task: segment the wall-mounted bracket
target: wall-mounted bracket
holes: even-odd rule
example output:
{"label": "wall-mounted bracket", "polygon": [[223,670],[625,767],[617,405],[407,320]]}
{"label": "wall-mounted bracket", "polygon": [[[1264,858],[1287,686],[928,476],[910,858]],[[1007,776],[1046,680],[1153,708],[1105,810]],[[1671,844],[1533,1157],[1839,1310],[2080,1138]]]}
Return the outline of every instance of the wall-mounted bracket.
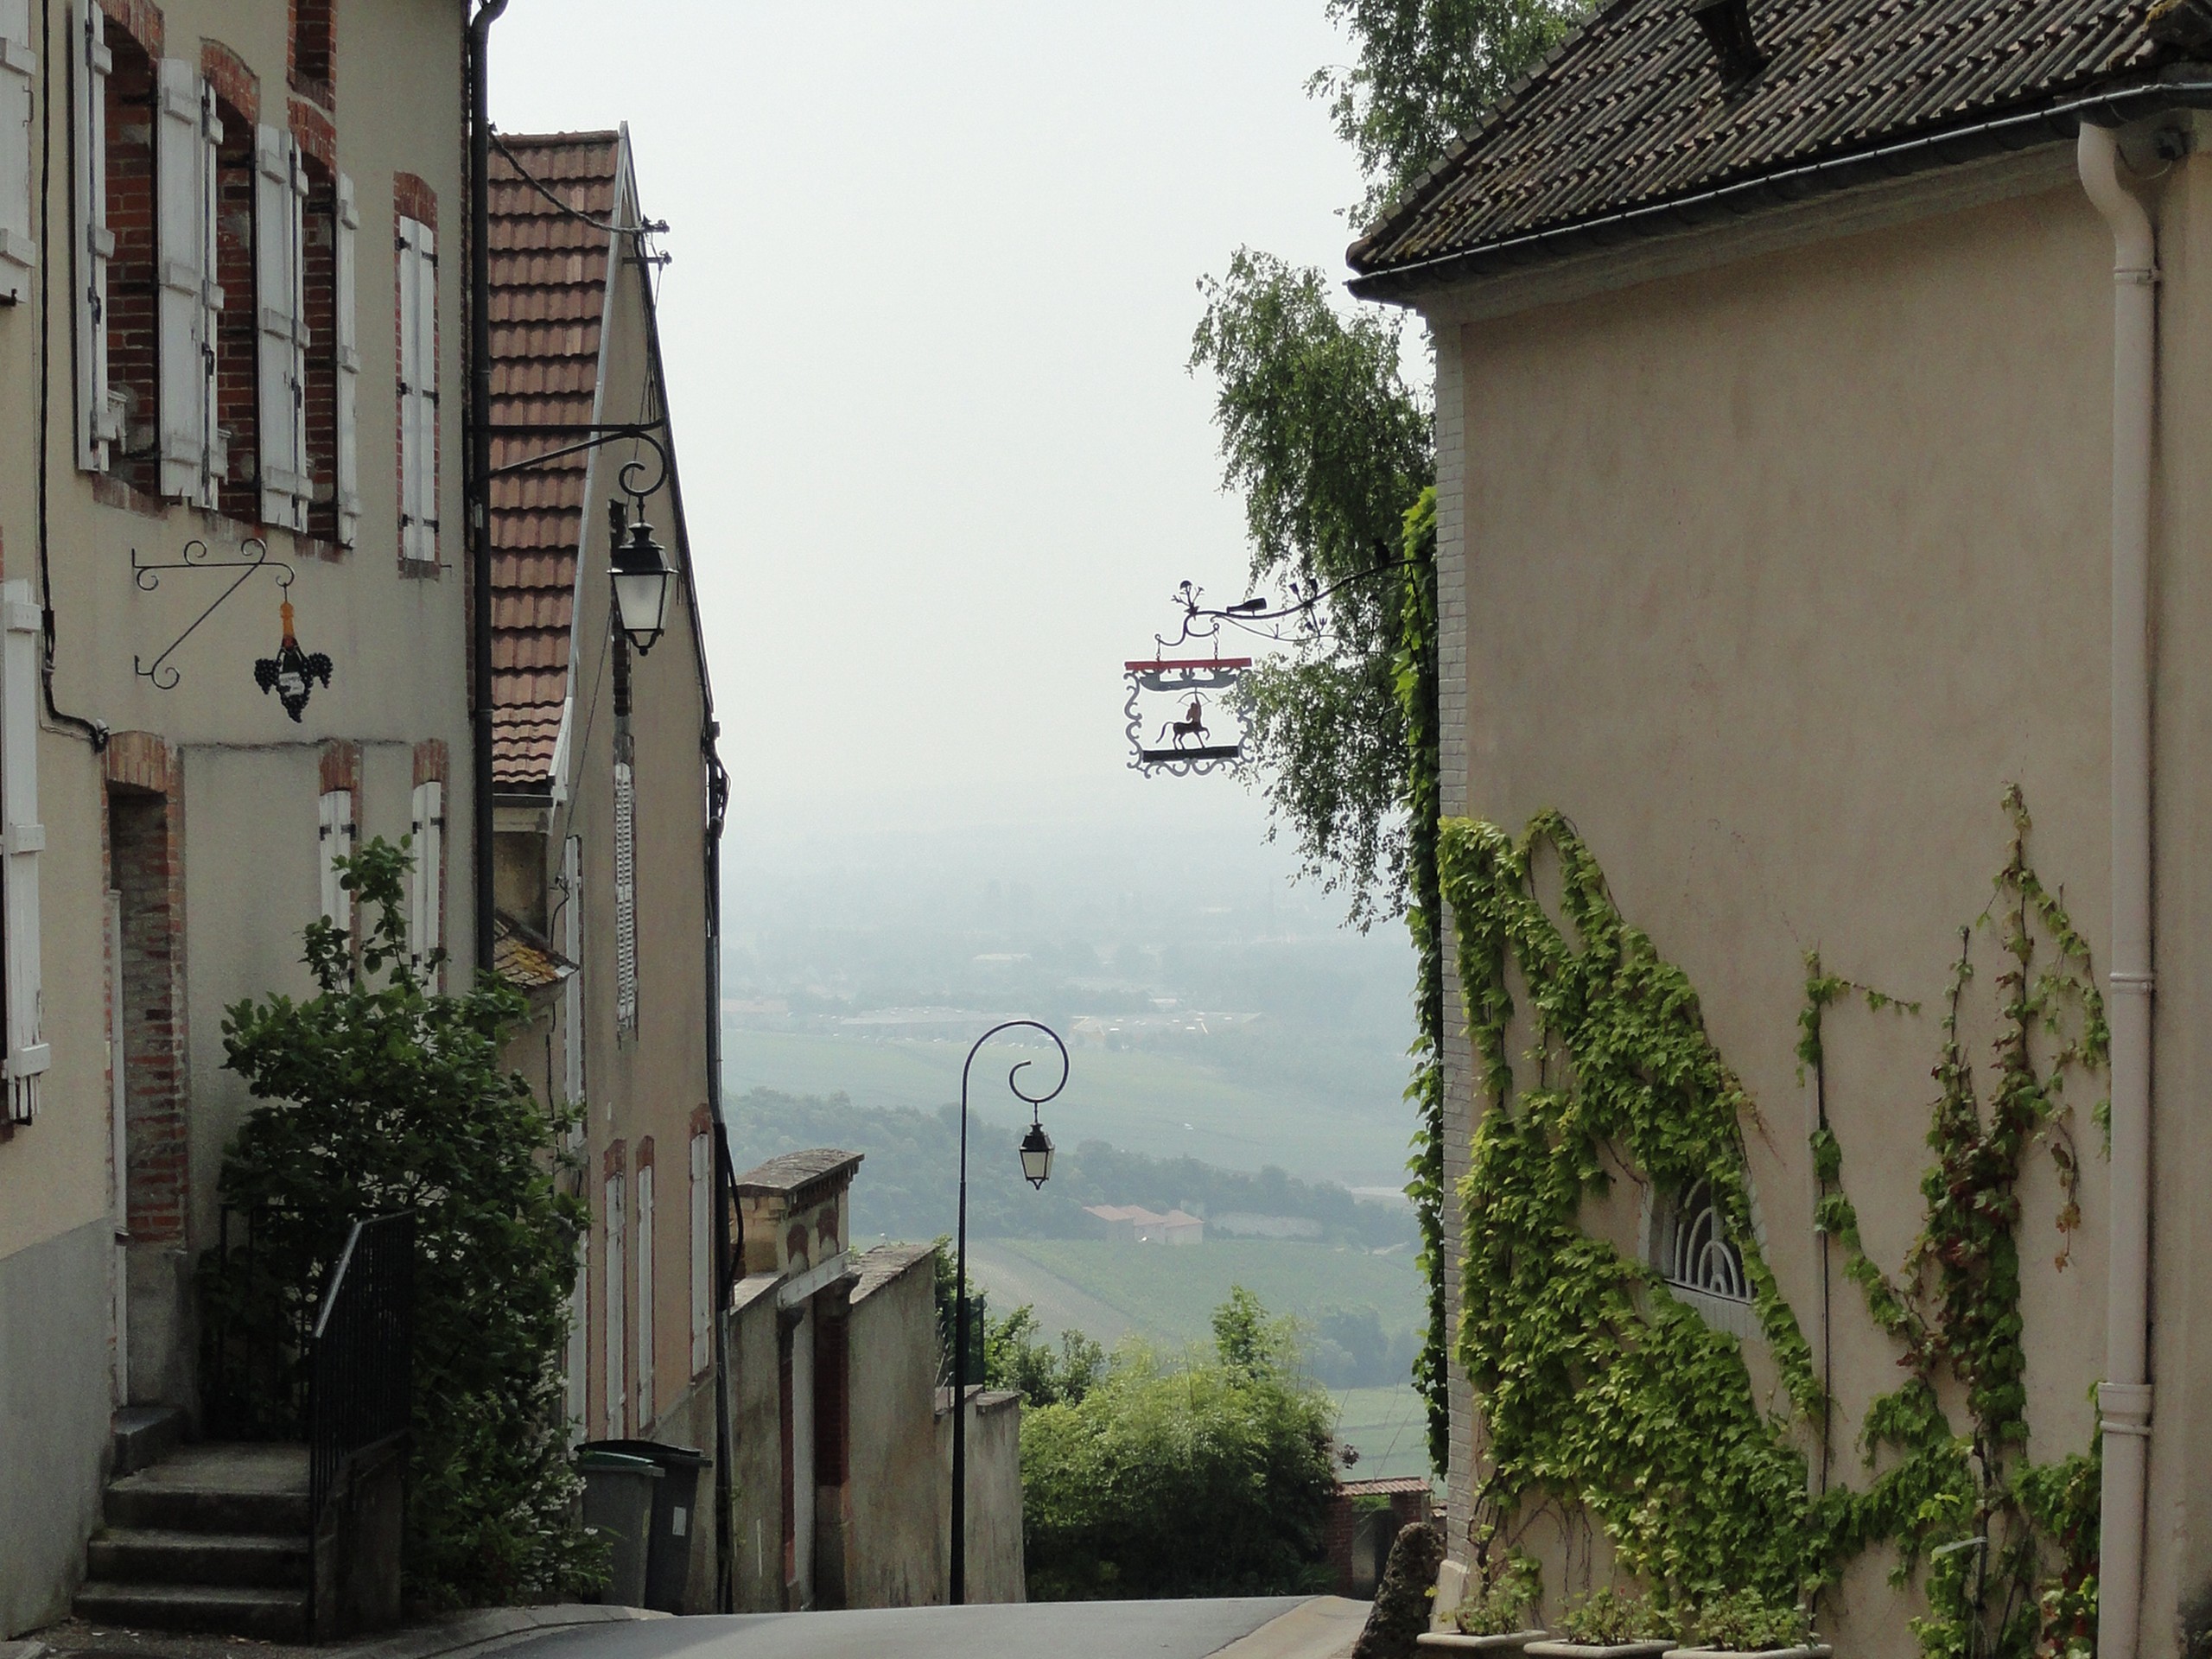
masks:
{"label": "wall-mounted bracket", "polygon": [[162,690],[173,690],[181,681],[181,671],[167,661],[257,570],[268,569],[275,575],[279,589],[289,589],[296,573],[290,563],[269,558],[267,543],[260,537],[249,537],[240,544],[241,558],[216,560],[205,541],[195,539],[187,543],[178,562],[143,562],[134,547],[130,556],[137,586],[148,593],[157,590],[162,572],[236,569],[240,574],[149,665],[134,653],[133,672]]}
{"label": "wall-mounted bracket", "polygon": [[604,423],[514,423],[491,424],[487,433],[493,440],[529,438],[568,440],[556,447],[491,467],[489,476],[495,478],[524,471],[610,443],[630,439],[650,448],[657,471],[650,474],[651,483],[639,483],[648,464],[642,456],[625,462],[618,474],[618,486],[632,499],[641,518],[645,499],[657,493],[667,480],[671,468],[667,448],[659,435],[668,428],[665,416],[650,422]]}

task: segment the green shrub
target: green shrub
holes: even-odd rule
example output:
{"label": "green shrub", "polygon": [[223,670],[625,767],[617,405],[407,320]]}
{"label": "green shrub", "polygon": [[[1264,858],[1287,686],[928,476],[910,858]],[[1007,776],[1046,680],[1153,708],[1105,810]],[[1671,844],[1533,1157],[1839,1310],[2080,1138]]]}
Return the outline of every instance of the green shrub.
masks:
{"label": "green shrub", "polygon": [[1616,1646],[1628,1643],[1673,1638],[1676,1633],[1674,1621],[1638,1592],[1617,1591],[1605,1586],[1567,1605],[1560,1620],[1560,1630],[1567,1641],[1591,1646]]}
{"label": "green shrub", "polygon": [[567,1301],[587,1209],[560,1184],[575,1165],[562,1146],[576,1115],[540,1105],[519,1075],[501,1069],[500,1049],[526,1008],[518,995],[486,974],[463,996],[434,995],[408,957],[401,906],[410,854],[378,838],[340,865],[366,926],[361,944],[325,920],[306,929],[304,957],[320,990],[303,1002],[281,995],[232,1006],[223,1022],[227,1062],[259,1100],[227,1151],[219,1187],[225,1205],[254,1217],[254,1274],[238,1254],[207,1253],[200,1274],[207,1324],[247,1346],[289,1351],[293,1377],[236,1379],[275,1390],[257,1409],[277,1427],[302,1357],[295,1341],[301,1306],[317,1295],[353,1222],[406,1211],[415,1215],[413,1414],[406,1500],[405,1562],[410,1600],[431,1608],[557,1599],[603,1583],[604,1546],[578,1523],[560,1363],[570,1325]]}
{"label": "green shrub", "polygon": [[1809,1639],[1809,1627],[1806,1614],[1799,1607],[1770,1603],[1754,1592],[1746,1591],[1711,1599],[1700,1607],[1693,1622],[1694,1639],[1697,1646],[1731,1651],[1751,1652],[1797,1646]]}
{"label": "green shrub", "polygon": [[1541,1595],[1540,1566],[1532,1557],[1518,1553],[1510,1555],[1490,1580],[1461,1601],[1454,1618],[1460,1632],[1473,1636],[1508,1635],[1533,1627]]}
{"label": "green shrub", "polygon": [[1287,1593],[1326,1588],[1322,1559],[1326,1509],[1333,1485],[1332,1401],[1300,1373],[1291,1323],[1269,1319],[1252,1294],[1239,1287],[1216,1313],[1214,1353],[1199,1351],[1171,1363],[1141,1344],[1124,1343],[1083,1397],[1025,1413],[1021,1451],[1028,1596],[1035,1600]]}

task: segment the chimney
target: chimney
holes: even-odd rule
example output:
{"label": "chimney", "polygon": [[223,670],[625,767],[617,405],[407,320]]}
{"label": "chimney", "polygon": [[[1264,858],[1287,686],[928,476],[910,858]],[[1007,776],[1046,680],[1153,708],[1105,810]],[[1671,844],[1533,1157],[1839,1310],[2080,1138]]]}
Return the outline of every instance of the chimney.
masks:
{"label": "chimney", "polygon": [[1694,0],[1690,12],[1702,30],[1717,59],[1724,87],[1733,89],[1756,73],[1769,60],[1759,47],[1752,31],[1748,0]]}

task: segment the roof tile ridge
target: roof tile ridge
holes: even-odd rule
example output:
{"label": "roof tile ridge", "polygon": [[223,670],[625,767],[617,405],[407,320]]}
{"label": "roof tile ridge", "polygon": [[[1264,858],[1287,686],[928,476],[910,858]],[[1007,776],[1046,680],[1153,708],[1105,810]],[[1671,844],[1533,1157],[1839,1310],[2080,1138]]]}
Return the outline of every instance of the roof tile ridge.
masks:
{"label": "roof tile ridge", "polygon": [[1442,153],[1379,214],[1374,223],[1346,248],[1344,257],[1354,270],[1365,270],[1363,257],[1369,250],[1381,245],[1428,205],[1432,191],[1447,172],[1452,172],[1516,108],[1522,96],[1537,79],[1595,35],[1600,26],[1646,0],[1611,0],[1571,29],[1540,60],[1514,80],[1476,122],[1447,144]]}

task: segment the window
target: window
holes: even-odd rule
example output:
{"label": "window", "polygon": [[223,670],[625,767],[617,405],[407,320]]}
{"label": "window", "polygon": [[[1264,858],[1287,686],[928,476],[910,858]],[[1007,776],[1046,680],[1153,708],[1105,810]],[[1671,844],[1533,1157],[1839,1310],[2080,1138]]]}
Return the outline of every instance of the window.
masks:
{"label": "window", "polygon": [[214,318],[215,428],[210,470],[215,484],[216,508],[230,517],[250,524],[258,517],[262,503],[257,471],[261,458],[257,307],[258,270],[254,245],[257,199],[256,129],[236,107],[218,95],[215,99],[214,283],[224,298]]}
{"label": "window", "polygon": [[1663,1276],[1674,1285],[1735,1300],[1749,1300],[1749,1292],[1740,1251],[1726,1235],[1708,1182],[1700,1181],[1682,1195],[1671,1208],[1663,1233],[1663,1253],[1659,1263]]}
{"label": "window", "polygon": [[402,215],[397,234],[398,398],[401,547],[404,560],[435,563],[437,558],[436,452],[436,264],[435,232],[428,225]]}
{"label": "window", "polygon": [[604,1184],[604,1304],[603,1308],[605,1435],[609,1439],[624,1437],[626,1426],[625,1305],[624,1178],[619,1171],[607,1175]]}
{"label": "window", "polygon": [[0,584],[0,1003],[5,1003],[5,1119],[11,1123],[29,1123],[39,1111],[41,1080],[51,1058],[43,1037],[39,865],[44,835],[39,818],[36,763],[40,656],[42,642],[41,616],[28,580]]}
{"label": "window", "polygon": [[[582,985],[582,839],[571,835],[563,840],[562,872],[563,900],[563,950],[569,961],[580,965],[563,984],[563,1077],[566,1101],[573,1106],[585,1100]],[[577,1143],[581,1142],[584,1126],[580,1123],[575,1132]]]}
{"label": "window", "polygon": [[632,770],[627,762],[617,762],[614,767],[614,886],[616,944],[616,1008],[618,1028],[633,1033],[637,1028],[639,997],[634,856],[634,785]]}
{"label": "window", "polygon": [[138,490],[150,493],[156,487],[159,414],[156,382],[158,365],[155,138],[157,99],[156,65],[143,46],[111,22],[104,32],[109,55],[108,73],[100,79],[105,105],[101,116],[105,137],[102,219],[108,235],[103,321],[105,342],[107,471]]}
{"label": "window", "polygon": [[443,803],[442,782],[432,780],[417,785],[413,791],[410,849],[414,862],[410,876],[409,903],[410,957],[418,972],[424,970],[442,945]]}
{"label": "window", "polygon": [[342,886],[338,860],[351,856],[355,830],[353,793],[347,788],[323,791],[319,801],[320,827],[321,915],[344,931],[352,930],[352,895]]}
{"label": "window", "polygon": [[650,1138],[640,1144],[636,1173],[637,1422],[641,1433],[650,1427],[657,1408],[655,1381],[655,1167],[652,1160],[652,1143]]}
{"label": "window", "polygon": [[[310,522],[315,532],[347,549],[358,544],[360,505],[358,465],[358,380],[360,365],[356,303],[356,239],[359,219],[352,180],[340,172],[334,178],[328,226],[331,249],[330,317],[326,334],[317,336],[330,342],[328,353],[310,361],[310,436],[320,429],[315,418],[324,393],[320,376],[327,370],[330,409],[328,472],[316,453],[316,512],[321,514]],[[322,487],[325,478],[330,482],[327,499]],[[311,331],[319,320],[310,315]]]}
{"label": "window", "polygon": [[229,461],[220,434],[216,398],[216,355],[224,294],[217,277],[217,193],[222,126],[214,93],[189,61],[170,59],[162,61],[156,146],[158,248],[159,494],[213,509]]}
{"label": "window", "polygon": [[710,1134],[702,1130],[691,1135],[690,1145],[690,1369],[695,1377],[709,1369],[711,1354],[713,1284],[713,1173]]}
{"label": "window", "polygon": [[119,435],[109,401],[106,317],[107,264],[115,245],[106,222],[105,152],[107,101],[105,82],[113,61],[105,41],[105,17],[96,0],[79,0],[71,10],[71,86],[73,124],[72,195],[77,238],[73,257],[73,284],[75,319],[77,404],[76,435],[79,466],[90,471],[105,470],[111,440]]}
{"label": "window", "polygon": [[0,304],[18,303],[25,298],[35,254],[31,163],[31,120],[36,58],[30,39],[30,0],[0,0]]}

